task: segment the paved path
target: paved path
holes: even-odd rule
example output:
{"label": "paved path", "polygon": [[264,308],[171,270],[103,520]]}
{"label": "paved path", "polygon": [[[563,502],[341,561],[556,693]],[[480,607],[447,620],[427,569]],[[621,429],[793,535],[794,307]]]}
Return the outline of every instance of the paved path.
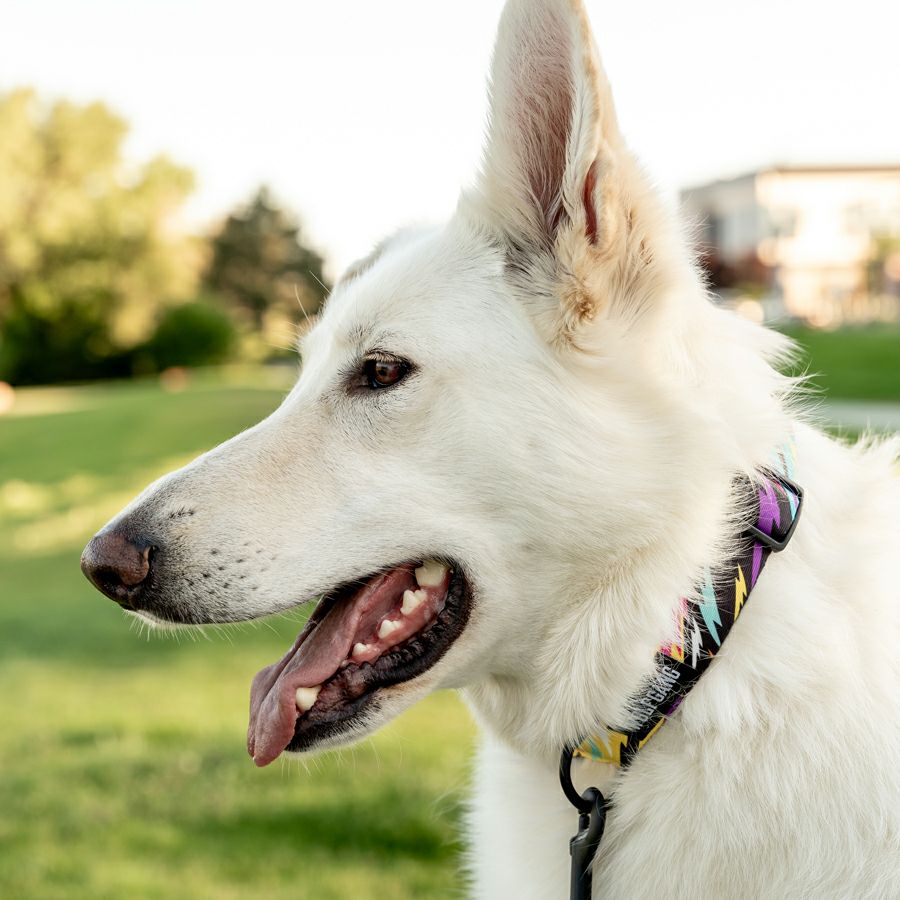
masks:
{"label": "paved path", "polygon": [[837,401],[827,401],[821,407],[822,414],[829,424],[855,430],[871,429],[877,431],[900,431],[900,403]]}

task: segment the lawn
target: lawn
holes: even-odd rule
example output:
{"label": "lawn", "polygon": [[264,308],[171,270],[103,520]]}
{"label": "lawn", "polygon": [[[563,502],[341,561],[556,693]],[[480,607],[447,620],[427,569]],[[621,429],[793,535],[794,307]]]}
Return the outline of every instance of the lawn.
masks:
{"label": "lawn", "polygon": [[797,341],[803,352],[798,371],[815,375],[813,383],[832,399],[838,400],[853,399],[900,403],[900,328],[893,326],[875,326],[826,331],[791,326],[782,330]]}
{"label": "lawn", "polygon": [[176,640],[140,635],[113,604],[91,589],[77,568],[81,547],[93,531],[149,480],[259,419],[278,404],[290,375],[200,375],[184,392],[166,393],[155,382],[20,391],[14,413],[0,418],[0,682],[3,686],[0,743],[0,898],[378,898],[445,897],[461,893],[457,836],[473,738],[469,717],[453,694],[440,694],[419,705],[367,743],[351,751],[257,770],[244,751],[248,689],[254,671],[281,655],[299,628],[297,617]]}

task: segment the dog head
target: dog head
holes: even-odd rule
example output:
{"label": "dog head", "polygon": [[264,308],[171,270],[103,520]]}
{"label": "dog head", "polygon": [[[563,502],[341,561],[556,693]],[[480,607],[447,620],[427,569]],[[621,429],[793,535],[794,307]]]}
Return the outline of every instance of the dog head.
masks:
{"label": "dog head", "polygon": [[[624,144],[585,15],[577,0],[511,0],[503,14],[493,65],[490,122],[482,170],[446,227],[396,235],[341,279],[316,325],[302,341],[303,373],[279,409],[261,423],[153,484],[99,533],[84,551],[83,568],[100,589],[151,623],[229,622],[261,617],[319,598],[309,623],[284,659],[258,674],[253,687],[250,751],[261,765],[283,752],[340,744],[366,734],[435,687],[471,687],[480,709],[508,716],[507,730],[542,734],[551,748],[612,708],[619,680],[635,678],[635,639],[651,658],[666,608],[627,597],[596,606],[585,628],[584,603],[627,560],[664,544],[677,556],[682,545],[671,529],[689,525],[686,511],[722,499],[693,496],[697,473],[728,480],[719,435],[741,430],[725,390],[716,404],[704,403],[711,371],[722,383],[745,362],[763,373],[763,363],[694,351],[720,315],[707,306],[683,242]],[[575,684],[564,703],[548,685]],[[548,709],[567,711],[550,723]],[[669,602],[667,581],[657,591]]]}

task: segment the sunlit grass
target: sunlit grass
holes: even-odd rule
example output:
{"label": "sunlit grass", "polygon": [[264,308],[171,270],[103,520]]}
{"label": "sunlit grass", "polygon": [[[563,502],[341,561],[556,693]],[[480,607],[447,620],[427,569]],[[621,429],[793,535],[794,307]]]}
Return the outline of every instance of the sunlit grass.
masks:
{"label": "sunlit grass", "polygon": [[248,688],[254,671],[281,655],[299,628],[298,617],[231,629],[158,638],[134,627],[116,607],[91,589],[77,568],[81,547],[92,531],[148,481],[262,417],[277,404],[287,385],[285,374],[205,373],[183,393],[166,394],[154,382],[26,392],[14,415],[0,418],[0,709],[4,726],[0,732],[0,898],[438,898],[461,893],[456,837],[472,739],[469,720],[456,697],[442,693],[421,704],[363,746],[311,760],[256,769],[244,751]]}
{"label": "sunlit grass", "polygon": [[138,491],[161,473],[185,465],[193,456],[189,454],[170,458],[136,472],[123,488],[120,478],[104,478],[98,475],[77,474],[49,484],[12,480],[0,486],[0,514],[19,526],[13,530],[11,545],[13,550],[27,554],[44,553],[84,544],[84,535],[91,534],[134,497]]}
{"label": "sunlit grass", "polygon": [[799,343],[802,351],[802,359],[798,371],[814,375],[813,384],[830,399],[859,400],[900,403],[900,327],[893,325],[883,325],[828,331],[793,326],[782,329]]}

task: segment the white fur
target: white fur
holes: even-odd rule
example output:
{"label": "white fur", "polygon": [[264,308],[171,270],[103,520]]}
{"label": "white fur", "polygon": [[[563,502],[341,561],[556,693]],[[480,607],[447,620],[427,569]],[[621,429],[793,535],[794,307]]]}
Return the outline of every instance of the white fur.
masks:
{"label": "white fur", "polygon": [[[562,744],[623,716],[627,700],[651,669],[655,648],[667,635],[676,598],[728,549],[732,476],[753,471],[793,431],[807,504],[793,543],[770,562],[722,652],[674,719],[646,746],[624,777],[590,764],[578,777],[609,790],[615,799],[595,871],[597,897],[896,897],[900,888],[900,606],[897,570],[900,524],[896,441],[845,448],[797,419],[788,398],[792,385],[772,368],[788,349],[783,340],[710,305],[684,240],[622,141],[583,10],[577,0],[510,0],[501,23],[492,79],[492,118],[482,173],[447,226],[391,240],[340,284],[303,346],[304,372],[280,409],[262,423],[153,486],[121,515],[147,522],[173,546],[168,573],[185,587],[183,602],[209,620],[248,618],[283,609],[386,564],[437,553],[459,560],[472,577],[476,600],[469,627],[438,665],[412,683],[385,691],[383,708],[360,733],[367,733],[436,687],[462,687],[483,733],[470,825],[475,897],[564,898],[575,815],[558,790],[555,767]],[[373,347],[410,358],[418,370],[399,386],[376,395],[348,393],[343,379]],[[187,506],[195,515],[169,517]]]}

